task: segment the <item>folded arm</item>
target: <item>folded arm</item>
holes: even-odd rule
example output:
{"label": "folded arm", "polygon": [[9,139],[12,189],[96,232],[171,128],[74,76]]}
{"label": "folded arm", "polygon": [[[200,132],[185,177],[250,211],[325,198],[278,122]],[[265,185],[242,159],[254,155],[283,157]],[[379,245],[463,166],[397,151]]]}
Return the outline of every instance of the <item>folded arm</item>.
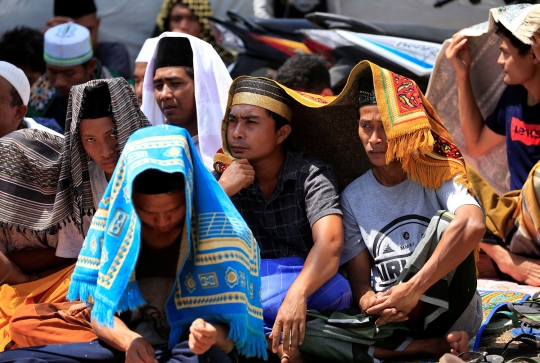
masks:
{"label": "folded arm", "polygon": [[1,284],[11,275],[12,271],[13,270],[12,265],[8,258],[2,253],[0,253],[0,284]]}
{"label": "folded arm", "polygon": [[[364,249],[362,252],[346,263],[347,276],[350,283],[354,301],[359,307],[361,311],[365,312],[370,308],[379,304],[387,299],[383,293],[375,293],[371,286],[371,266],[372,262],[368,250]],[[380,318],[384,316],[387,322],[402,322],[408,320],[408,317],[394,308],[388,308],[371,315]]]}
{"label": "folded arm", "polygon": [[92,326],[95,334],[107,344],[113,348],[126,353],[126,363],[159,363],[155,358],[155,351],[148,341],[147,341],[139,334],[129,329],[123,321],[117,317],[114,317],[114,323],[112,327],[106,327],[97,323],[95,319],[92,320]]}
{"label": "folded arm", "polygon": [[77,259],[68,259],[55,256],[56,249],[52,248],[44,248],[46,249],[26,250],[18,251],[4,256],[0,261],[1,268],[0,275],[0,281],[1,283],[2,272],[10,271],[5,277],[3,282],[11,285],[15,285],[28,282],[33,281],[41,277],[45,277],[54,273],[71,264],[75,263]]}
{"label": "folded arm", "polygon": [[[483,221],[483,215],[479,207],[474,205],[463,205],[456,210],[456,217],[450,222],[432,255],[426,262],[422,269],[410,280],[395,286],[385,292],[386,300],[379,304],[368,309],[366,313],[373,314],[379,313],[385,309],[393,308],[406,315],[417,305],[420,298],[429,288],[463,262],[479,243],[485,231],[485,225]],[[379,319],[381,324],[386,323],[385,319]]]}

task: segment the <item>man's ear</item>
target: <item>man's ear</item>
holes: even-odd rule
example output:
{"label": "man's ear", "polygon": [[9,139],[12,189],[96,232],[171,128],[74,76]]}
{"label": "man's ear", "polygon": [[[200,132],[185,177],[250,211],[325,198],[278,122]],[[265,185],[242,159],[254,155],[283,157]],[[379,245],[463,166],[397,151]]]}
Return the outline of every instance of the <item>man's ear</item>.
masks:
{"label": "man's ear", "polygon": [[14,116],[13,123],[18,126],[26,114],[28,110],[28,108],[25,104],[18,106],[16,112]]}
{"label": "man's ear", "polygon": [[533,50],[532,46],[530,49],[530,52],[532,56],[533,63],[536,64],[540,63],[540,61]]}
{"label": "man's ear", "polygon": [[101,23],[101,18],[97,17],[96,18],[96,27],[99,31],[100,21]]}
{"label": "man's ear", "polygon": [[278,143],[283,143],[291,133],[292,129],[290,125],[287,124],[283,126],[277,131],[278,135]]}
{"label": "man's ear", "polygon": [[88,62],[86,66],[86,72],[89,74],[93,73],[95,69],[96,65],[96,61],[95,56],[88,61]]}
{"label": "man's ear", "polygon": [[320,93],[321,96],[332,96],[334,95],[333,91],[329,88],[324,88]]}

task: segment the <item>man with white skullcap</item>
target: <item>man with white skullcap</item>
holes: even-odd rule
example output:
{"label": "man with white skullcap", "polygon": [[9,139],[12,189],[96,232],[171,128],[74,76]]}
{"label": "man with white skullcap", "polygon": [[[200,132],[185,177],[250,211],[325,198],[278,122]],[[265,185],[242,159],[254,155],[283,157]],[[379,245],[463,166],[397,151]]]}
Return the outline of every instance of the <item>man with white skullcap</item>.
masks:
{"label": "man with white skullcap", "polygon": [[30,85],[28,79],[23,71],[10,63],[4,61],[0,61],[0,138],[16,130],[26,128],[37,128],[59,135],[55,132],[37,123],[33,120],[29,118],[24,118],[28,109],[28,101],[30,94]]}
{"label": "man with white skullcap", "polygon": [[133,79],[136,93],[139,105],[142,105],[142,100],[143,86],[144,78],[147,66],[153,54],[158,42],[159,38],[148,38],[143,45],[135,61],[135,65],[133,75]]}
{"label": "man with white skullcap", "polygon": [[97,15],[98,10],[94,0],[54,0],[53,13],[54,17],[48,20],[44,32],[50,28],[65,23],[72,22],[85,27],[90,31],[92,45],[94,52],[94,56],[102,62],[109,70],[113,69],[121,76],[125,78],[129,78],[131,73],[129,55],[125,45],[117,42],[108,42],[98,41],[98,36],[101,20]]}
{"label": "man with white skullcap", "polygon": [[44,51],[44,59],[46,63],[46,73],[32,85],[28,107],[28,115],[34,117],[54,118],[63,131],[65,124],[69,92],[72,86],[82,84],[94,79],[104,79],[115,78],[117,74],[103,66],[99,60],[94,57],[91,41],[90,32],[84,27],[74,23],[66,23],[48,29],[45,34]]}

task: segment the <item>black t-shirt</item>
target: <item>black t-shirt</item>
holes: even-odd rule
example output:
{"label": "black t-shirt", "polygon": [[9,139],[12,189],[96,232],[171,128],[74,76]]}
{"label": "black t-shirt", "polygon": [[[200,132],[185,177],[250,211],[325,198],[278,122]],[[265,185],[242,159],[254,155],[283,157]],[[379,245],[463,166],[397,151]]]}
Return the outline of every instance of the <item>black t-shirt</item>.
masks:
{"label": "black t-shirt", "polygon": [[137,280],[154,277],[175,277],[178,263],[179,253],[181,238],[181,232],[180,234],[172,245],[162,249],[154,249],[150,247],[141,239],[141,245],[136,267],[136,276]]}
{"label": "black t-shirt", "polygon": [[508,86],[502,95],[494,111],[486,120],[486,125],[497,134],[506,135],[506,140],[508,163],[510,174],[510,186],[511,190],[517,190],[521,189],[534,165],[540,160],[540,103],[533,106],[527,106],[527,90],[521,85],[515,86]]}

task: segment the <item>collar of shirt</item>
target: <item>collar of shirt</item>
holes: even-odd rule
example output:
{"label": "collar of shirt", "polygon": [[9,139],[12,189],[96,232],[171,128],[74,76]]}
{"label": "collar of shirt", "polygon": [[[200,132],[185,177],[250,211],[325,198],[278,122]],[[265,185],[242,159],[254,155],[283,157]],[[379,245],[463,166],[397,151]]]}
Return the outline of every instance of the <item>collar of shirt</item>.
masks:
{"label": "collar of shirt", "polygon": [[[297,158],[296,152],[287,149],[284,161],[280,170],[277,183],[274,191],[271,196],[267,202],[269,203],[275,199],[282,191],[284,187],[285,182],[289,180],[296,180],[298,176],[299,169],[296,164]],[[254,183],[245,190],[253,194],[259,194],[259,189],[255,183]]]}

